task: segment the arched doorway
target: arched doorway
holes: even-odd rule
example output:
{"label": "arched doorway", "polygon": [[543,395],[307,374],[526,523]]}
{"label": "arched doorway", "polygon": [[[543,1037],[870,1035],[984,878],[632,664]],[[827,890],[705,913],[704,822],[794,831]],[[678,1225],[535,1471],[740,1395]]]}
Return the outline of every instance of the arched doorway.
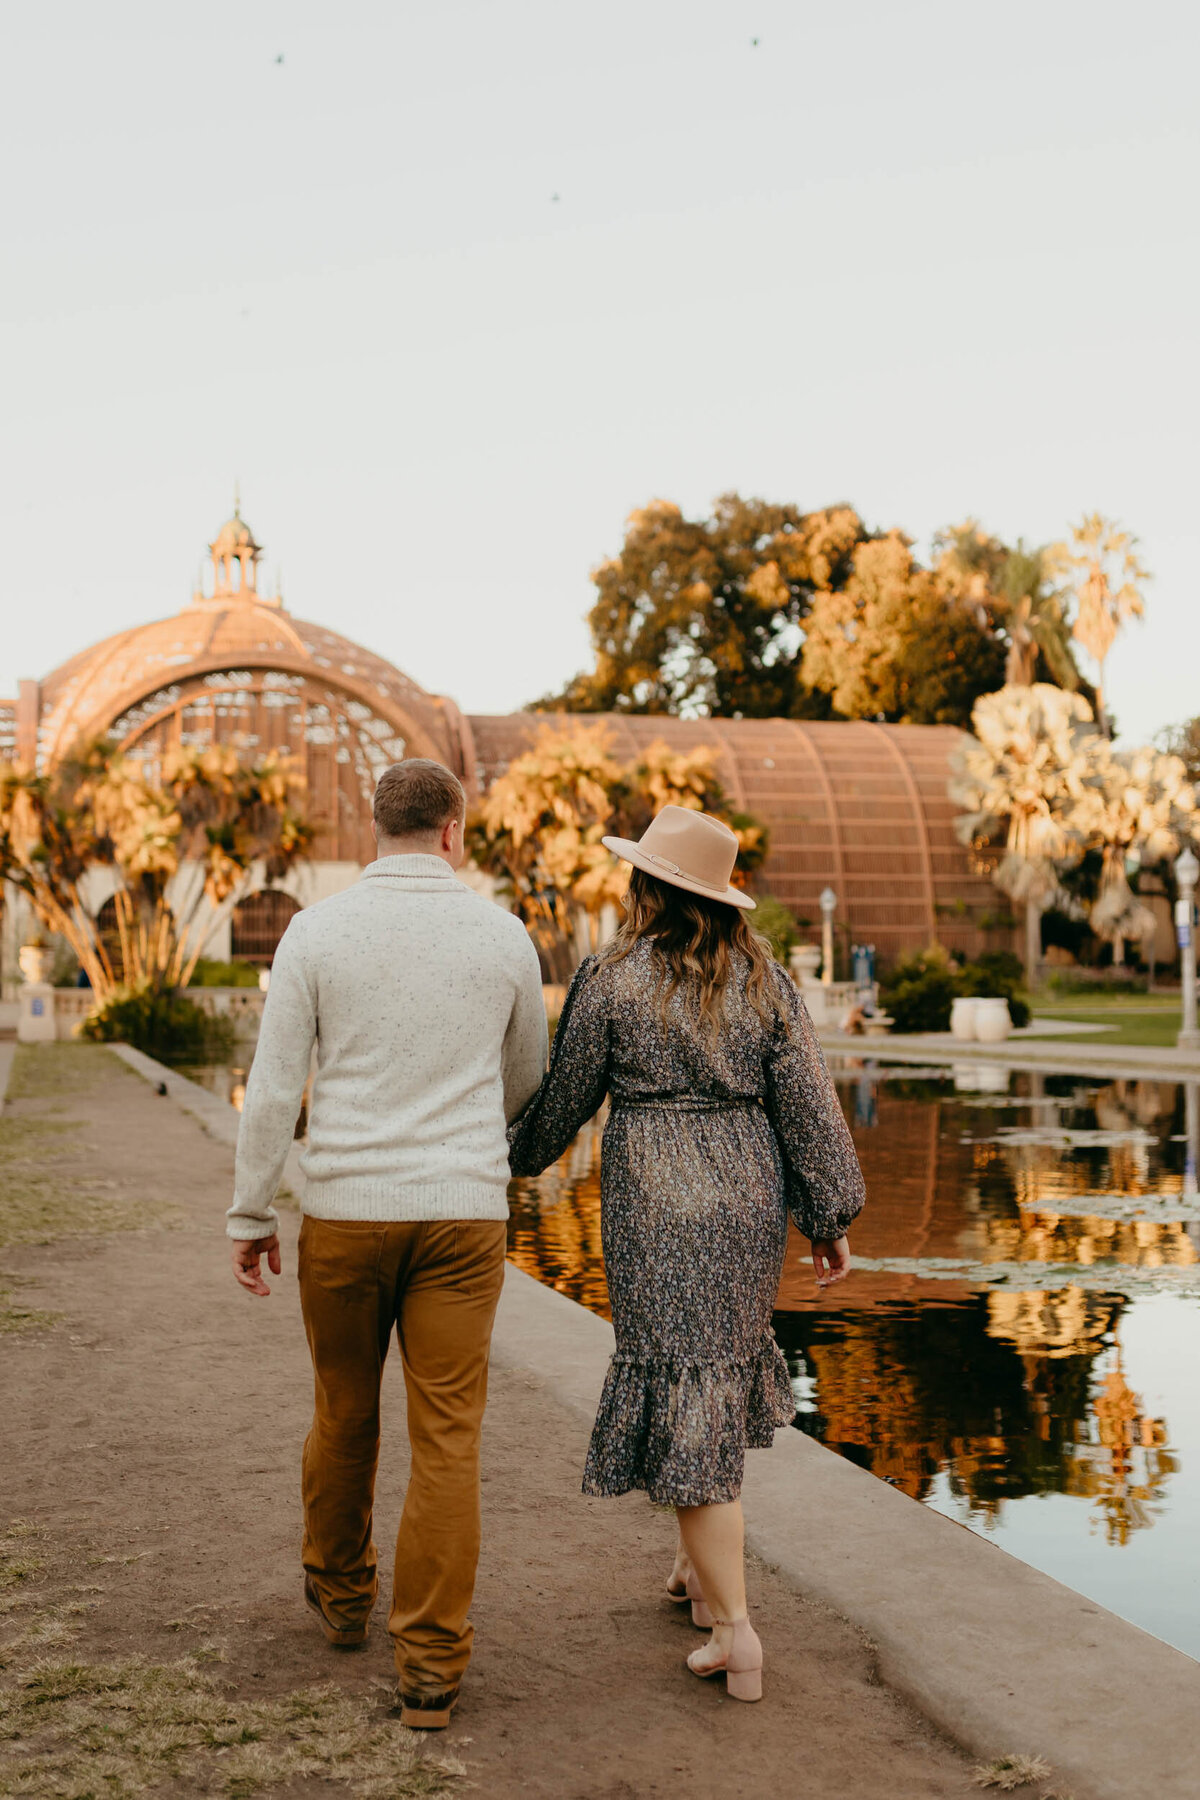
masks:
{"label": "arched doorway", "polygon": [[271,889],[256,892],[236,904],[232,917],[231,940],[231,956],[236,960],[269,967],[284,931],[291,919],[301,909],[293,897],[279,890]]}
{"label": "arched doorway", "polygon": [[96,933],[117,981],[125,980],[115,897],[110,896],[104,902],[95,916]]}

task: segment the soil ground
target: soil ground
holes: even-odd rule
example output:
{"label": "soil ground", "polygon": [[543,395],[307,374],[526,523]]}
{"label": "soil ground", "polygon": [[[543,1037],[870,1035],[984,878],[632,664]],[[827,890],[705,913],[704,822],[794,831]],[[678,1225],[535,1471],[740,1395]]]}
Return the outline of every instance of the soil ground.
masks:
{"label": "soil ground", "polygon": [[[586,1433],[550,1399],[534,1370],[495,1369],[485,1435],[484,1551],[474,1610],[477,1650],[452,1732],[414,1755],[410,1738],[387,1724],[392,1667],[382,1602],[368,1648],[353,1655],[328,1648],[300,1600],[298,1458],[310,1408],[310,1376],[295,1287],[295,1216],[284,1217],[284,1273],[265,1302],[238,1291],[228,1270],[221,1215],[231,1189],[232,1153],[103,1049],[21,1051],[0,1131],[0,1226],[10,1224],[0,1262],[33,1319],[5,1339],[0,1405],[5,1434],[0,1523],[28,1522],[6,1540],[9,1573],[0,1662],[18,1737],[0,1747],[0,1793],[63,1795],[400,1795],[444,1790],[438,1760],[461,1759],[444,1791],[484,1793],[491,1800],[729,1800],[730,1796],[809,1793],[827,1800],[931,1800],[974,1793],[969,1762],[875,1681],[870,1648],[847,1622],[799,1596],[763,1566],[751,1567],[751,1601],[768,1656],[765,1701],[745,1707],[686,1674],[682,1660],[700,1637],[659,1595],[671,1558],[673,1520],[638,1496],[602,1503],[578,1493]],[[386,1587],[407,1462],[400,1369],[391,1358],[377,1504],[381,1578]],[[139,1656],[155,1671],[190,1657],[179,1676],[139,1676],[140,1684],[192,1682],[195,1715],[139,1716],[128,1671]],[[92,1760],[63,1758],[62,1739],[72,1734]],[[319,1682],[333,1683],[324,1700],[303,1697]]]}

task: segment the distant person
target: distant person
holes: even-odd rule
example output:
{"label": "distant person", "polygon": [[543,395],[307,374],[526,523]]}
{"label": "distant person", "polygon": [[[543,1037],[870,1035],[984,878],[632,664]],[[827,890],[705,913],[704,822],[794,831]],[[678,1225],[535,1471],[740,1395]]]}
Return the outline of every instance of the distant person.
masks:
{"label": "distant person", "polygon": [[302,1463],[304,1596],[330,1643],[345,1648],[364,1644],[378,1585],[372,1523],[383,1364],[395,1329],[406,1380],[411,1472],[397,1541],[390,1615],[403,1723],[420,1729],[447,1726],[472,1649],[471,1605],[480,1541],[480,1438],[493,1319],[503,1279],[509,1175],[505,1127],[534,1093],[546,1065],[547,1032],[537,954],[521,922],[455,879],[463,858],[464,792],[454,774],[434,761],[412,758],[384,770],[373,800],[378,855],[354,886],[294,916],[275,957],[239,1130],[235,1198],[227,1218],[236,1278],[252,1295],[268,1295],[259,1259],[282,1271],[274,1200],[316,1048],[298,1261],[300,1299],[315,1374],[315,1412]]}
{"label": "distant person", "polygon": [[616,1341],[586,1461],[584,1492],[615,1496],[637,1488],[676,1510],[680,1539],[667,1590],[711,1636],[687,1660],[698,1677],[725,1675],[729,1694],[744,1701],[762,1697],[762,1648],[746,1614],[741,1493],[745,1448],[766,1446],[795,1413],[786,1365],[770,1329],[784,1259],[789,1211],[811,1243],[816,1276],[822,1284],[842,1279],[851,1264],[845,1230],[863,1206],[863,1182],[851,1138],[804,1005],[793,983],[745,918],[754,901],[730,885],[738,841],[720,820],[667,805],[638,842],[605,837],[605,845],[633,865],[623,924],[607,950],[581,964],[561,1012],[549,1070],[538,1093],[509,1133],[514,1174],[537,1175],[561,1153],[609,1094],[601,1164],[602,1240]]}

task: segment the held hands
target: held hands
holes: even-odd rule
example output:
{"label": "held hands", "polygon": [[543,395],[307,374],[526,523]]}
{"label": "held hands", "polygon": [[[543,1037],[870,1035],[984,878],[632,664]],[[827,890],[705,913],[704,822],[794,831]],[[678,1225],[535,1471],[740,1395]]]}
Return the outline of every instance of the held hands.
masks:
{"label": "held hands", "polygon": [[818,1286],[823,1288],[843,1279],[850,1269],[851,1261],[848,1239],[844,1234],[836,1240],[814,1240],[812,1244],[812,1258]]}
{"label": "held hands", "polygon": [[245,1240],[234,1240],[232,1254],[234,1276],[238,1283],[249,1292],[259,1297],[268,1297],[271,1291],[260,1272],[260,1257],[265,1252],[271,1273],[278,1276],[281,1272],[280,1242],[277,1233],[269,1237]]}

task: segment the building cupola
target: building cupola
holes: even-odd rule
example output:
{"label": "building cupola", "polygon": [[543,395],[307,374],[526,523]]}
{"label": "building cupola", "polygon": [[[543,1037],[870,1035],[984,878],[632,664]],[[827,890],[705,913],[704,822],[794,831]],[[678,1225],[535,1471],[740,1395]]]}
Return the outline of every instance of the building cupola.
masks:
{"label": "building cupola", "polygon": [[237,597],[263,601],[257,590],[257,565],[263,553],[250,528],[240,515],[240,498],[235,494],[234,515],[222,526],[209,548],[213,570],[212,591],[206,595],[202,587],[198,588],[195,599],[226,600]]}

